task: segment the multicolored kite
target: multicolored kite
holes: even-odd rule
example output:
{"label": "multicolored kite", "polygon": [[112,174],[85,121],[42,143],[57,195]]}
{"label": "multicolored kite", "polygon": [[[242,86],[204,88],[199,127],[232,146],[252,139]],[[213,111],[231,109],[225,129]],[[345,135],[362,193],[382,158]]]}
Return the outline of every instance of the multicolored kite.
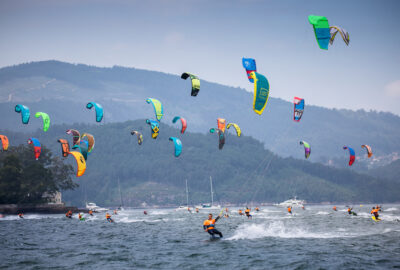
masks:
{"label": "multicolored kite", "polygon": [[218,134],[219,138],[219,149],[222,150],[225,143],[225,138],[224,131],[223,133],[220,129],[212,128],[210,129],[210,133],[214,133]]}
{"label": "multicolored kite", "polygon": [[331,38],[329,23],[327,18],[323,16],[310,15],[308,18],[309,22],[313,25],[314,32],[320,49],[328,50],[329,43]]}
{"label": "multicolored kite", "polygon": [[305,157],[306,159],[310,156],[311,152],[311,148],[309,144],[308,143],[304,141],[300,141],[300,145],[303,145],[304,147],[305,153]]}
{"label": "multicolored kite", "polygon": [[67,157],[69,152],[70,152],[70,149],[68,141],[64,139],[59,139],[58,141],[61,145],[62,155],[63,157]]}
{"label": "multicolored kite", "polygon": [[146,122],[146,123],[150,125],[151,129],[151,135],[153,139],[156,139],[158,137],[159,133],[159,122],[158,122],[155,120],[151,119],[147,119]]}
{"label": "multicolored kite", "polygon": [[7,151],[9,146],[9,142],[8,137],[4,135],[0,135],[0,139],[2,143],[2,149],[3,151]]}
{"label": "multicolored kite", "polygon": [[227,128],[228,129],[232,126],[235,128],[237,136],[240,137],[241,135],[241,130],[239,126],[237,124],[233,123],[228,123]]}
{"label": "multicolored kite", "polygon": [[95,107],[96,118],[96,122],[101,122],[103,118],[104,112],[103,113],[103,108],[100,104],[93,102],[89,102],[86,106],[87,109],[93,109],[91,108]]}
{"label": "multicolored kite", "polygon": [[163,115],[163,108],[162,103],[158,100],[153,98],[150,98],[146,99],[146,101],[148,104],[152,104],[152,105],[154,109],[155,115],[157,120],[160,121],[162,119]]}
{"label": "multicolored kite", "polygon": [[243,67],[247,70],[246,71],[248,78],[248,80],[252,83],[254,82],[253,78],[250,77],[250,73],[252,72],[256,72],[257,71],[256,67],[256,63],[255,59],[249,58],[242,58],[242,63]]}
{"label": "multicolored kite", "polygon": [[135,135],[136,133],[137,137],[137,140],[139,145],[141,145],[143,142],[143,136],[140,132],[136,131],[131,131],[131,135]]}
{"label": "multicolored kite", "polygon": [[355,159],[355,152],[352,148],[345,146],[343,148],[344,150],[348,149],[349,151],[350,157],[349,162],[349,166],[353,166],[351,165],[354,163]]}
{"label": "multicolored kite", "polygon": [[304,111],[305,103],[304,99],[297,97],[295,97],[294,100],[294,121],[298,122],[300,121]]}
{"label": "multicolored kite", "polygon": [[222,118],[217,118],[217,125],[218,129],[222,131],[223,132],[225,132],[226,124],[226,120]]}
{"label": "multicolored kite", "polygon": [[28,107],[24,105],[19,104],[15,106],[15,112],[20,113],[21,113],[22,122],[23,124],[27,124],[29,123],[30,115],[30,111]]}
{"label": "multicolored kite", "polygon": [[361,147],[366,149],[367,150],[368,158],[372,157],[373,154],[372,151],[371,147],[368,145],[361,145]]}
{"label": "multicolored kite", "polygon": [[169,140],[173,142],[175,147],[175,157],[179,157],[180,153],[181,155],[182,149],[182,143],[180,139],[175,137],[169,137]]}
{"label": "multicolored kite", "polygon": [[187,72],[183,72],[185,73],[182,73],[181,78],[185,80],[190,77],[192,86],[191,95],[192,96],[197,96],[200,90],[200,82],[199,78],[195,75]]}
{"label": "multicolored kite", "polygon": [[45,132],[49,129],[50,123],[50,118],[48,114],[43,112],[36,112],[35,117],[37,118],[42,117],[43,121],[43,131]]}
{"label": "multicolored kite", "polygon": [[34,148],[34,152],[35,158],[37,161],[41,153],[41,145],[38,139],[34,138],[29,138],[27,142],[29,143],[27,144],[33,144]]}
{"label": "multicolored kite", "polygon": [[82,176],[85,172],[86,168],[86,162],[83,156],[80,152],[72,151],[71,152],[67,153],[71,155],[75,158],[77,165],[77,172],[76,176],[78,177]]}

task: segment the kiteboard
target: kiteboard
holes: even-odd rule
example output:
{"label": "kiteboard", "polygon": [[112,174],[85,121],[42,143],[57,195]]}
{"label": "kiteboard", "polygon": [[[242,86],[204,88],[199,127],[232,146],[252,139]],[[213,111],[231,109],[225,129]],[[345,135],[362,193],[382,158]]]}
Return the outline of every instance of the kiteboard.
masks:
{"label": "kiteboard", "polygon": [[382,220],[379,218],[378,219],[374,216],[370,217],[376,222],[378,222]]}
{"label": "kiteboard", "polygon": [[216,241],[221,239],[221,237],[213,235],[214,236],[210,236],[210,241]]}

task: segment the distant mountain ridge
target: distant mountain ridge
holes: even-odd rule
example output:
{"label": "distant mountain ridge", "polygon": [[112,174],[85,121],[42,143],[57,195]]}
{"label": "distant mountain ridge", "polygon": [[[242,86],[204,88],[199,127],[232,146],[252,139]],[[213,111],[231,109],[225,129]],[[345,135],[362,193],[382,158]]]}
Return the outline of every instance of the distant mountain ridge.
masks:
{"label": "distant mountain ridge", "polygon": [[[105,112],[105,123],[154,117],[152,109],[144,100],[150,96],[163,101],[165,114],[162,122],[172,125],[171,121],[174,116],[179,115],[188,119],[188,131],[208,133],[209,128],[216,126],[216,117],[222,117],[241,126],[244,135],[249,135],[263,142],[268,149],[282,156],[302,157],[303,153],[298,141],[304,140],[310,143],[312,148],[311,161],[345,167],[347,163],[346,154],[342,149],[343,145],[353,146],[359,159],[353,167],[368,165],[370,160],[366,159],[361,144],[368,144],[372,146],[375,156],[383,160],[389,155],[398,155],[400,148],[398,141],[400,134],[400,117],[389,113],[328,109],[316,106],[306,105],[304,114],[300,124],[292,121],[293,109],[292,103],[271,97],[262,117],[257,115],[252,110],[252,94],[242,89],[222,85],[201,80],[201,90],[197,97],[190,97],[190,82],[183,80],[178,76],[164,73],[123,67],[102,68],[78,64],[78,65],[54,61],[44,61],[17,65],[0,69],[0,112],[2,116],[1,127],[18,131],[33,130],[40,127],[40,121],[31,118],[30,126],[20,127],[20,116],[14,112],[14,104],[21,103],[28,105],[33,112],[42,111],[49,113],[53,124],[72,123],[92,123],[94,118],[93,112],[85,108],[86,102],[95,101],[103,105]],[[274,95],[273,85],[270,94]]]}

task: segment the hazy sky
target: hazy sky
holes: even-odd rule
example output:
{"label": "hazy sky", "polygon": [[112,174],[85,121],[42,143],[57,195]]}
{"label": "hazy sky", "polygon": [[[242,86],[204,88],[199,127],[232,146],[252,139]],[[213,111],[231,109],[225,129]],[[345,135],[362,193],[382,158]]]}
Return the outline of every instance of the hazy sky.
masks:
{"label": "hazy sky", "polygon": [[[198,1],[190,0],[174,1],[64,0],[41,0],[31,1],[1,0],[0,5],[0,67],[27,62],[54,59],[63,61],[101,66],[119,65],[179,74],[186,71],[196,74],[205,80],[252,90],[241,63],[242,56],[256,58],[258,71],[270,80],[271,96],[291,101],[296,96],[306,98],[306,103],[329,107],[389,111],[400,115],[400,1],[351,1],[293,0],[259,1],[255,0],[239,1]],[[350,46],[346,46],[339,36],[328,52],[319,49],[307,17],[311,14],[327,16],[330,24],[344,27],[350,34]]]}

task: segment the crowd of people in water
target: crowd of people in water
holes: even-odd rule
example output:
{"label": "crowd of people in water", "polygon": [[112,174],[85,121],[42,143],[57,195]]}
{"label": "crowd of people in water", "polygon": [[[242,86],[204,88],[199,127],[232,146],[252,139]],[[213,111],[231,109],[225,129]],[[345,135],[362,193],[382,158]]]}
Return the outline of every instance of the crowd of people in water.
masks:
{"label": "crowd of people in water", "polygon": [[[224,236],[220,231],[216,229],[215,223],[222,217],[229,218],[229,208],[224,208],[216,218],[213,218],[213,214],[211,213],[208,214],[208,218],[203,223],[203,228],[205,232],[209,233],[212,238],[216,238],[218,235],[220,239]],[[377,221],[382,220],[379,218],[379,214],[382,210],[382,207],[376,204],[372,209],[370,213],[373,219]],[[251,208],[247,207],[244,211],[242,209],[238,209],[238,215],[243,216],[245,215],[248,219],[252,219]],[[357,213],[353,211],[353,207],[347,206],[346,205],[348,214],[351,215],[357,216]],[[106,221],[113,223],[112,215],[107,212],[106,211],[105,216]],[[71,219],[73,217],[73,213],[70,209],[65,215],[66,217]],[[287,210],[288,214],[293,215],[293,206],[287,206]],[[78,219],[84,222],[85,218],[82,213],[78,213]],[[88,212],[89,216],[93,216],[95,211],[89,210]],[[24,214],[22,212],[18,214],[18,217],[22,219],[24,218]],[[256,207],[253,209],[257,212],[260,212],[260,207]],[[113,212],[114,215],[118,215],[118,211],[116,208]],[[186,210],[192,214],[192,210],[189,206]],[[199,208],[195,208],[195,213],[200,213]],[[337,207],[333,205],[333,211],[338,211]],[[142,212],[144,215],[148,215],[148,212],[146,210]],[[306,210],[303,204],[301,207],[302,210]],[[4,217],[2,214],[0,217]]]}

